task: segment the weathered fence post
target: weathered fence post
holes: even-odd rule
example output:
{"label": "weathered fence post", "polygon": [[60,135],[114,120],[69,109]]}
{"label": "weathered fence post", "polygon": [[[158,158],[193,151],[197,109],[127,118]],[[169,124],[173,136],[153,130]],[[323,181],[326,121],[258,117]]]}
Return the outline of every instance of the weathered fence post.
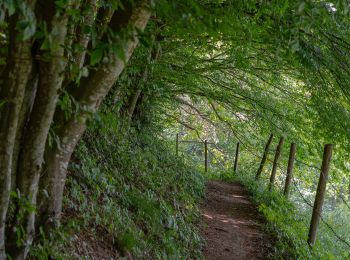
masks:
{"label": "weathered fence post", "polygon": [[204,160],[205,166],[205,172],[209,171],[208,170],[208,144],[206,139],[204,143],[205,153],[205,162]]}
{"label": "weathered fence post", "polygon": [[278,145],[276,149],[275,156],[273,163],[273,166],[270,177],[269,187],[270,191],[274,185],[274,183],[276,175],[278,164],[278,162],[280,155],[283,143],[284,143],[284,137],[280,137],[280,139]]}
{"label": "weathered fence post", "polygon": [[234,172],[237,173],[238,167],[239,151],[240,147],[240,143],[238,142],[237,141],[236,150],[234,165]]}
{"label": "weathered fence post", "polygon": [[290,188],[291,181],[292,181],[294,165],[296,150],[296,144],[294,143],[292,143],[290,147],[290,151],[288,163],[286,179],[285,181],[284,194],[287,198],[288,197]]}
{"label": "weathered fence post", "polygon": [[324,148],[323,158],[321,170],[315,199],[314,204],[312,216],[310,226],[308,237],[308,241],[307,241],[310,246],[312,246],[315,244],[316,238],[317,229],[320,221],[325,194],[327,181],[328,177],[330,163],[332,156],[333,145],[331,144],[326,144]]}
{"label": "weathered fence post", "polygon": [[178,156],[179,152],[179,134],[176,134],[176,156]]}
{"label": "weathered fence post", "polygon": [[267,158],[269,147],[271,143],[273,138],[273,134],[271,134],[269,138],[267,143],[266,144],[264,152],[260,165],[256,174],[256,179],[259,179],[263,169],[265,163]]}

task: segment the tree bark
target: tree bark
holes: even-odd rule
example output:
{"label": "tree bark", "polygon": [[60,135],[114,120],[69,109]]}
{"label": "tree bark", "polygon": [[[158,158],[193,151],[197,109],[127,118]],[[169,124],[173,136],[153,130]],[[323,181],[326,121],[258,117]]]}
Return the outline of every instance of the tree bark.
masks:
{"label": "tree bark", "polygon": [[159,45],[157,44],[156,39],[158,37],[154,37],[152,42],[152,46],[149,50],[149,54],[148,54],[145,66],[140,78],[134,92],[129,100],[128,104],[127,105],[127,127],[126,131],[131,126],[132,120],[134,115],[137,110],[138,105],[142,104],[144,100],[143,101],[141,93],[142,95],[143,86],[147,81],[150,68],[149,67],[150,64],[155,62],[159,57],[160,53]]}
{"label": "tree bark", "polygon": [[284,137],[281,137],[279,141],[278,145],[276,149],[275,156],[273,164],[273,166],[270,177],[269,187],[270,191],[274,185],[274,183],[276,175],[278,164],[283,143],[284,143]]}
{"label": "tree bark", "polygon": [[[7,59],[7,65],[2,74],[2,79],[4,80],[1,87],[1,99],[5,101],[5,103],[0,111],[0,197],[0,259],[5,259],[5,229],[6,217],[10,195],[11,181],[12,171],[13,153],[15,145],[17,127],[18,125],[18,119],[23,101],[26,85],[31,69],[31,40],[19,42],[16,39],[19,33],[16,29],[17,21],[24,17],[19,16],[13,16],[10,22],[10,34],[9,53]],[[35,1],[26,1],[27,9],[33,10],[35,6]]]}
{"label": "tree bark", "polygon": [[267,143],[266,144],[264,152],[260,165],[256,174],[256,178],[257,180],[259,179],[262,172],[264,166],[267,159],[267,157],[269,149],[271,143],[273,138],[273,134],[271,134],[269,138]]}
{"label": "tree bark", "polygon": [[[131,98],[131,101],[127,110],[128,115],[126,116],[128,117],[127,121],[128,125],[130,125],[132,120],[132,117],[134,113],[136,106],[138,100],[143,89],[139,88],[137,89],[136,89]],[[144,74],[146,74],[145,72]]]}
{"label": "tree bark", "polygon": [[[58,91],[62,84],[66,62],[64,56],[64,50],[63,45],[66,37],[68,16],[64,11],[61,15],[57,15],[54,2],[48,3],[44,3],[44,1],[40,1],[40,5],[46,8],[43,17],[51,29],[50,35],[51,35],[53,44],[48,51],[41,54],[42,59],[38,62],[39,66],[38,70],[39,76],[37,90],[33,107],[24,136],[18,167],[17,183],[17,187],[22,197],[26,199],[28,203],[35,207],[36,205],[39,180],[44,161],[43,159],[45,146],[52,120],[58,98]],[[11,251],[11,256],[15,259],[22,259],[27,257],[29,247],[32,243],[35,230],[34,226],[35,222],[35,211],[31,211],[25,210],[23,219],[18,222],[16,226],[22,226],[26,233],[23,238],[22,245],[18,246],[17,241],[9,241],[12,246]]]}
{"label": "tree bark", "polygon": [[12,184],[11,190],[16,190],[16,184],[19,154],[20,152],[21,144],[23,140],[23,135],[25,131],[26,125],[32,109],[34,101],[38,82],[37,63],[33,62],[32,66],[32,70],[29,77],[28,81],[26,85],[24,97],[20,112],[18,118],[18,123],[17,127],[16,136],[13,152],[12,173]]}
{"label": "tree bark", "polygon": [[[47,191],[48,198],[44,198],[40,204],[41,225],[51,226],[60,218],[62,207],[62,200],[68,164],[77,143],[84,132],[86,127],[86,122],[91,114],[86,111],[95,112],[110,89],[114,84],[123,70],[127,61],[129,60],[138,43],[138,39],[135,30],[133,36],[127,43],[124,50],[125,54],[125,62],[118,57],[114,56],[108,56],[112,62],[107,64],[103,64],[96,70],[89,75],[79,88],[78,92],[73,93],[74,98],[84,110],[82,110],[65,122],[63,122],[62,126],[57,133],[60,139],[60,146],[49,147],[46,152],[46,168],[41,185],[41,189]],[[116,12],[111,19],[110,27],[119,29],[127,26],[131,26],[143,31],[150,17],[150,11],[147,0],[137,1],[137,4],[131,11],[127,19],[120,12]]]}
{"label": "tree bark", "polygon": [[84,1],[84,7],[86,8],[86,12],[82,12],[84,13],[84,20],[77,30],[77,37],[75,41],[74,42],[75,45],[79,46],[80,52],[79,52],[75,55],[74,55],[73,59],[78,68],[80,69],[83,67],[85,59],[88,44],[90,40],[90,38],[89,34],[84,33],[85,26],[86,27],[92,27],[93,23],[94,23],[96,11],[97,11],[96,0],[88,0]]}

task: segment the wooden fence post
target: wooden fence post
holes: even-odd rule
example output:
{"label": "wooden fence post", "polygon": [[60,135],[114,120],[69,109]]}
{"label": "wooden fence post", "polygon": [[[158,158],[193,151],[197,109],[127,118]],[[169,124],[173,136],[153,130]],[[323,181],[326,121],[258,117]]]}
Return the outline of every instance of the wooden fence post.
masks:
{"label": "wooden fence post", "polygon": [[296,144],[294,143],[292,143],[290,147],[290,151],[288,163],[286,179],[285,181],[284,194],[287,198],[288,197],[290,188],[290,185],[292,181],[294,165],[296,150]]}
{"label": "wooden fence post", "polygon": [[308,237],[308,241],[307,241],[310,246],[314,245],[316,240],[316,236],[317,230],[321,216],[324,200],[329,170],[330,163],[332,156],[333,145],[331,144],[326,144],[324,148],[323,158],[321,170],[315,199],[314,204],[312,216],[310,226]]}
{"label": "wooden fence post", "polygon": [[269,138],[267,143],[266,144],[264,152],[260,165],[256,174],[256,179],[259,179],[263,169],[265,163],[267,158],[269,147],[271,143],[273,138],[273,134],[271,134]]}
{"label": "wooden fence post", "polygon": [[204,160],[205,166],[205,172],[209,171],[208,170],[208,146],[207,141],[206,139],[204,143],[205,153],[205,162]]}
{"label": "wooden fence post", "polygon": [[274,185],[274,183],[276,175],[278,164],[278,162],[280,155],[283,143],[284,143],[284,137],[280,137],[280,139],[278,145],[276,149],[275,156],[273,163],[273,167],[271,172],[269,186],[269,190],[271,190]]}
{"label": "wooden fence post", "polygon": [[176,134],[176,156],[178,156],[179,152],[179,134]]}
{"label": "wooden fence post", "polygon": [[240,148],[240,144],[241,143],[237,142],[236,151],[234,165],[234,172],[237,173],[238,167],[239,152]]}

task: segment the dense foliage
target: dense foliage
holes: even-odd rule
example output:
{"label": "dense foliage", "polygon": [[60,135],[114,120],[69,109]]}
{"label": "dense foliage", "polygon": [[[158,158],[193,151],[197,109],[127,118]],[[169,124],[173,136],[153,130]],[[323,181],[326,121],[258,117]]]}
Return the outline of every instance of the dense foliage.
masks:
{"label": "dense foliage", "polygon": [[[266,181],[255,182],[254,175],[249,172],[245,172],[235,178],[245,185],[252,194],[254,201],[259,204],[259,209],[266,218],[269,223],[266,229],[276,236],[276,242],[275,255],[283,258],[324,259],[349,258],[348,245],[341,240],[349,241],[350,238],[348,232],[343,231],[349,227],[346,220],[349,218],[350,211],[345,204],[339,204],[330,211],[329,209],[324,212],[319,232],[317,243],[311,248],[306,242],[309,229],[310,219],[312,209],[294,198],[290,201],[278,191],[268,191]],[[300,199],[300,195],[294,195]]]}
{"label": "dense foliage", "polygon": [[[198,229],[198,203],[203,196],[204,186],[204,180],[198,171],[180,161],[169,150],[167,143],[147,132],[140,135],[132,134],[126,136],[117,132],[119,122],[113,113],[100,113],[100,119],[99,123],[92,125],[86,133],[75,154],[74,159],[70,166],[64,212],[65,226],[60,232],[64,237],[60,240],[52,240],[56,237],[45,238],[33,248],[33,255],[40,257],[54,255],[59,258],[74,257],[101,258],[115,256],[162,259],[167,258],[175,259],[200,256],[202,243]],[[62,250],[62,245],[69,249]]]}
{"label": "dense foliage", "polygon": [[[7,254],[20,259],[26,257],[31,247],[33,256],[56,254],[48,249],[55,239],[46,239],[60,226],[63,195],[67,176],[63,216],[74,215],[73,228],[104,230],[112,237],[120,254],[158,258],[199,256],[200,242],[194,223],[197,215],[196,205],[203,192],[203,181],[197,171],[203,169],[203,140],[209,140],[210,172],[231,169],[235,145],[240,141],[242,152],[239,169],[245,169],[245,173],[255,173],[269,133],[276,135],[271,147],[275,147],[279,136],[285,137],[277,178],[276,190],[283,184],[289,143],[297,143],[297,156],[293,190],[289,202],[274,193],[269,194],[243,179],[252,190],[268,219],[275,222],[286,238],[295,242],[294,250],[287,252],[302,257],[318,257],[345,254],[349,243],[344,222],[348,217],[349,202],[350,79],[349,2],[344,0],[268,1],[251,0],[169,1],[40,0],[0,1],[0,260]],[[308,216],[316,188],[324,143],[334,143],[335,147],[325,205],[325,219],[333,230],[334,246],[328,237],[329,231],[320,231],[320,243],[313,252],[303,244],[305,231],[297,214]],[[300,234],[292,233],[280,217],[288,210]],[[195,141],[200,143],[181,143],[178,157],[174,157],[176,133],[184,141]]]}

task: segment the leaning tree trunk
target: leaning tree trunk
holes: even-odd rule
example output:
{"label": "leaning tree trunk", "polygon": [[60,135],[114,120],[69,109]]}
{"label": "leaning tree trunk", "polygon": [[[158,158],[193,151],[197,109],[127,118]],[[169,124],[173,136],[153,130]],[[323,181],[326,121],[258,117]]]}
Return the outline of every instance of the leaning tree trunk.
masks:
{"label": "leaning tree trunk", "polygon": [[[12,17],[9,28],[10,34],[9,53],[7,59],[7,65],[2,74],[3,83],[1,85],[1,92],[0,99],[5,102],[0,111],[0,259],[5,259],[5,228],[6,218],[10,194],[12,172],[13,152],[15,146],[16,134],[18,123],[18,119],[24,97],[26,84],[31,70],[31,41],[29,40],[18,42],[16,39],[20,33],[16,29],[17,20],[23,19],[20,14]],[[28,10],[33,10],[35,5],[35,1],[27,1],[27,6]]]}
{"label": "leaning tree trunk", "polygon": [[[67,121],[61,122],[61,127],[57,133],[60,139],[60,147],[56,146],[47,149],[46,154],[46,168],[41,185],[41,189],[46,190],[48,194],[48,198],[43,198],[40,204],[40,225],[50,226],[56,222],[60,218],[62,207],[62,200],[68,164],[77,143],[84,132],[86,127],[86,121],[91,114],[86,111],[95,112],[100,104],[123,70],[127,61],[131,56],[138,43],[138,39],[135,30],[131,39],[128,41],[124,50],[125,56],[125,61],[113,55],[108,56],[112,63],[102,65],[98,69],[91,73],[87,79],[83,81],[79,89],[79,93],[72,93],[75,100],[85,110],[79,112]],[[110,24],[110,29],[119,30],[131,26],[138,30],[144,30],[150,17],[150,11],[147,0],[137,1],[137,5],[130,10],[126,9],[115,13],[112,18]]]}
{"label": "leaning tree trunk", "polygon": [[23,140],[24,129],[25,129],[28,122],[35,98],[36,90],[38,82],[37,63],[33,61],[32,66],[32,70],[26,84],[23,102],[18,117],[18,121],[15,142],[13,151],[14,157],[13,155],[12,167],[11,186],[11,190],[16,190],[16,175],[18,167],[18,156],[21,148],[21,144]]}
{"label": "leaning tree trunk", "polygon": [[83,67],[85,58],[86,56],[87,47],[90,40],[90,35],[85,33],[84,32],[85,29],[90,27],[93,25],[96,13],[97,8],[96,4],[96,0],[87,0],[83,2],[86,7],[85,14],[85,15],[83,23],[77,29],[76,36],[77,34],[77,36],[74,42],[75,45],[82,49],[80,52],[75,55],[74,55],[73,59],[79,69]]}
{"label": "leaning tree trunk", "polygon": [[139,120],[142,116],[142,109],[141,107],[143,103],[146,103],[147,97],[143,91],[144,86],[147,82],[151,73],[152,75],[152,69],[153,69],[151,64],[153,64],[159,59],[160,55],[160,47],[157,41],[159,36],[155,36],[152,42],[152,46],[149,50],[149,54],[147,58],[146,64],[136,87],[127,104],[126,105],[127,122],[126,129],[126,134],[132,124],[134,119]]}
{"label": "leaning tree trunk", "polygon": [[[35,99],[30,117],[25,133],[19,157],[17,180],[17,186],[22,198],[35,207],[37,198],[38,187],[40,175],[43,167],[45,146],[58,98],[58,91],[62,84],[65,66],[64,50],[63,45],[66,37],[68,16],[64,11],[61,15],[56,15],[55,2],[46,3],[42,0],[39,5],[46,10],[42,12],[43,18],[51,29],[50,35],[52,39],[53,44],[47,52],[40,53],[41,59],[38,63],[38,71],[39,77]],[[10,246],[11,256],[15,259],[22,259],[26,257],[34,236],[35,210],[25,210],[23,219],[16,222],[16,226],[21,226],[25,231],[24,237],[22,238],[21,245],[18,246],[16,236],[12,234],[9,242]],[[21,207],[17,210],[22,211]]]}

